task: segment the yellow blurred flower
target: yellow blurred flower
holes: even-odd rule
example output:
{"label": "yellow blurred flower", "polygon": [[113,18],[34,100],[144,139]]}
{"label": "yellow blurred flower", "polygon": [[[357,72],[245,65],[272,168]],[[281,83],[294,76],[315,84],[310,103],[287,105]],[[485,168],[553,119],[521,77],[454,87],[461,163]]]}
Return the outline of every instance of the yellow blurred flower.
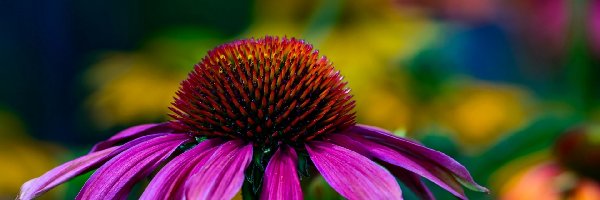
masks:
{"label": "yellow blurred flower", "polygon": [[[0,142],[0,199],[14,199],[20,190],[22,184],[32,178],[44,173],[53,167],[58,163],[54,158],[59,148],[51,144],[37,142],[28,138],[25,132],[24,126],[19,118],[7,111],[0,110],[0,135],[2,138]],[[48,197],[44,197],[48,199],[57,199],[60,195],[60,190],[55,190]]]}
{"label": "yellow blurred flower", "polygon": [[143,48],[134,52],[120,52],[107,54],[87,72],[86,80],[95,91],[87,100],[87,104],[97,125],[105,128],[121,124],[129,124],[167,119],[168,108],[179,85],[179,81],[183,79],[188,71],[193,68],[193,65],[201,60],[207,51],[222,41],[215,33],[205,30],[190,28],[178,28],[165,31],[147,42]]}
{"label": "yellow blurred flower", "polygon": [[358,120],[362,123],[368,123],[391,130],[398,129],[407,129],[410,133],[416,117],[420,111],[415,108],[409,93],[407,79],[401,70],[400,62],[410,58],[437,39],[438,25],[423,16],[413,15],[407,15],[390,1],[347,1],[340,20],[340,24],[336,26],[319,47],[334,63],[338,67],[349,83],[357,102],[356,109],[360,116]]}
{"label": "yellow blurred flower", "polygon": [[442,98],[439,104],[438,111],[443,124],[451,129],[456,134],[457,140],[467,146],[476,148],[487,145],[499,139],[502,135],[521,127],[531,116],[530,98],[526,91],[513,86],[503,85],[495,85],[487,83],[477,82],[469,82],[456,89],[451,89],[446,96]]}
{"label": "yellow blurred flower", "polygon": [[[32,178],[40,175],[58,164],[57,160],[53,159],[55,154],[57,153],[57,148],[51,145],[46,144],[29,140],[21,140],[3,139],[0,143],[0,166],[0,172],[2,172],[0,180],[0,199],[13,199],[18,193],[22,184]],[[60,195],[60,191],[58,190],[46,198],[55,198]]]}
{"label": "yellow blurred flower", "polygon": [[109,56],[101,62],[94,66],[89,73],[90,79],[99,88],[88,99],[88,104],[92,110],[92,115],[97,123],[104,127],[109,127],[118,124],[126,124],[145,121],[150,121],[159,118],[165,118],[173,95],[177,89],[181,75],[174,74],[154,66],[150,58],[137,54],[129,53],[131,54],[114,54]]}
{"label": "yellow blurred flower", "polygon": [[357,104],[356,109],[360,117],[359,121],[390,129],[403,128],[409,128],[411,122],[407,121],[415,115],[410,110],[412,103],[409,97],[405,76],[399,71],[399,60],[409,57],[426,44],[427,39],[418,37],[420,31],[427,34],[428,25],[412,21],[406,22],[389,20],[371,23],[366,22],[357,24],[337,31],[322,44],[321,51],[327,54],[344,75],[356,99]]}
{"label": "yellow blurred flower", "polygon": [[[407,125],[411,123],[411,109],[407,98],[403,98],[389,90],[382,89],[378,87],[372,87],[368,95],[363,95],[356,97],[358,110],[360,113],[360,117],[361,123],[370,124],[390,130],[403,129],[408,129]],[[376,102],[378,103],[371,103]]]}

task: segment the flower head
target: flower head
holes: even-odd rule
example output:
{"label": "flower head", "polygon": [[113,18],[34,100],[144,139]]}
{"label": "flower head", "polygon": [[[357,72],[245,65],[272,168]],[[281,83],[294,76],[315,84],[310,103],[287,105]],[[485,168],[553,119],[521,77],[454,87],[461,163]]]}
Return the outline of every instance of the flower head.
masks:
{"label": "flower head", "polygon": [[488,191],[475,183],[464,166],[442,153],[425,147],[411,140],[394,136],[386,130],[354,123],[354,103],[342,77],[329,61],[303,40],[267,37],[259,39],[240,40],[215,48],[196,66],[187,79],[183,81],[171,108],[173,120],[167,123],[142,125],[129,128],[96,145],[90,153],[60,166],[24,184],[19,199],[31,199],[80,174],[98,168],[81,189],[76,199],[124,199],[135,183],[157,171],[140,199],[230,199],[244,187],[244,195],[264,199],[303,199],[299,177],[309,175],[306,169],[311,162],[323,177],[338,193],[349,199],[402,199],[397,177],[424,199],[434,199],[419,177],[425,177],[461,199],[466,199],[461,184],[473,190]]}
{"label": "flower head", "polygon": [[205,58],[195,66],[194,70],[182,84],[172,108],[175,113],[175,125],[180,128],[196,135],[210,137],[221,137],[244,140],[259,146],[277,145],[281,143],[300,145],[321,135],[344,130],[354,124],[353,102],[348,89],[340,74],[325,57],[319,57],[318,52],[310,45],[301,40],[267,37],[260,40],[242,40],[220,46],[209,52]]}

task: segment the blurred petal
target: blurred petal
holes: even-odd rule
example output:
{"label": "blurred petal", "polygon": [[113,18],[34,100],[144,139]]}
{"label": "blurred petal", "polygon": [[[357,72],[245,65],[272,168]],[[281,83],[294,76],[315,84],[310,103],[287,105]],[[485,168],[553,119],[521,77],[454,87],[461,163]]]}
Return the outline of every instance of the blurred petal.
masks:
{"label": "blurred petal", "polygon": [[317,169],[328,183],[339,193],[346,198],[351,199],[403,199],[400,188],[394,177],[382,167],[365,157],[355,152],[340,146],[328,142],[311,141],[306,147],[310,157]]}
{"label": "blurred petal", "polygon": [[407,153],[395,150],[386,146],[358,137],[352,137],[340,134],[335,134],[330,137],[331,141],[336,144],[360,153],[367,156],[376,158],[393,165],[398,166],[424,177],[439,185],[441,187],[447,190],[461,199],[466,199],[464,192],[461,186],[450,173],[443,170],[426,160],[424,160],[414,157]]}
{"label": "blurred petal", "polygon": [[95,145],[92,148],[91,152],[93,152],[105,149],[115,145],[119,143],[124,142],[133,138],[138,138],[142,136],[153,134],[162,133],[169,133],[173,132],[173,129],[169,127],[169,123],[161,123],[157,124],[146,124],[134,126],[126,129],[118,133],[111,137],[107,140],[100,142]]}
{"label": "blurred petal", "polygon": [[351,128],[349,131],[355,133],[360,136],[395,149],[399,152],[409,152],[411,155],[423,160],[427,160],[444,169],[452,173],[462,185],[472,190],[486,192],[490,192],[487,188],[481,186],[475,182],[465,167],[452,158],[443,153],[426,147],[407,139],[394,136],[388,131],[375,127],[363,125],[358,125]]}
{"label": "blurred petal", "polygon": [[185,134],[169,134],[162,136],[153,138],[143,142],[121,153],[106,163],[95,172],[86,183],[78,194],[76,199],[120,199],[125,198],[135,183],[149,174],[167,158],[182,144],[190,140],[190,136]]}
{"label": "blurred petal", "polygon": [[268,164],[264,176],[264,182],[261,197],[261,199],[265,199],[270,200],[274,199],[279,200],[301,200],[303,197],[297,170],[297,155],[294,149],[289,147],[286,145],[281,145],[277,152],[273,155]]}
{"label": "blurred petal", "polygon": [[112,147],[110,148],[88,154],[71,161],[63,164],[51,170],[39,177],[26,182],[22,187],[18,199],[32,199],[37,197],[60,184],[61,184],[81,174],[93,169],[108,159],[113,151],[119,147]]}
{"label": "blurred petal", "polygon": [[182,187],[194,168],[198,166],[203,166],[210,157],[213,151],[217,149],[219,145],[223,143],[220,139],[211,139],[203,142],[173,159],[159,171],[146,188],[140,199],[183,199]]}
{"label": "blurred petal", "polygon": [[253,150],[252,144],[245,144],[239,140],[235,140],[233,141],[229,141],[221,145],[206,162],[185,184],[185,191],[187,199],[204,199],[208,200],[213,199],[232,199],[241,188],[244,181],[244,172],[252,160]]}

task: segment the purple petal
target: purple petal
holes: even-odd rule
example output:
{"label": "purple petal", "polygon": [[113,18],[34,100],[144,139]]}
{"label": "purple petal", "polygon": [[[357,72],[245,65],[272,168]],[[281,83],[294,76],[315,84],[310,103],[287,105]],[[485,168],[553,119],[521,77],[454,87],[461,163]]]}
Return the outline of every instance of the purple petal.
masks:
{"label": "purple petal", "polygon": [[61,184],[81,174],[93,169],[110,158],[111,153],[119,147],[113,147],[88,154],[63,164],[49,171],[43,175],[27,182],[21,187],[21,191],[18,199],[32,199],[37,197],[60,184]]}
{"label": "purple petal", "polygon": [[441,152],[428,148],[408,139],[397,137],[385,130],[375,127],[363,125],[358,125],[350,128],[349,132],[354,132],[361,136],[378,143],[384,144],[399,151],[406,151],[421,159],[425,159],[430,161],[436,165],[452,173],[452,176],[456,177],[459,182],[466,187],[472,190],[486,192],[490,191],[488,189],[477,184],[473,179],[466,168],[455,160]]}
{"label": "purple petal", "polygon": [[281,145],[280,147],[272,157],[269,162],[265,171],[263,188],[262,190],[261,199],[270,200],[301,200],[303,197],[297,171],[297,155],[294,149],[289,147],[286,145]]}
{"label": "purple petal", "polygon": [[159,171],[146,188],[140,199],[183,199],[183,186],[188,177],[191,175],[192,170],[197,166],[203,166],[211,156],[214,150],[216,150],[223,142],[218,139],[211,139],[203,142],[173,159]]}
{"label": "purple petal", "polygon": [[110,160],[96,171],[85,184],[75,199],[121,199],[125,198],[135,183],[146,176],[166,159],[174,151],[182,144],[191,140],[190,136],[185,134],[169,134],[156,137],[143,142],[121,153]]}
{"label": "purple petal", "polygon": [[38,178],[33,179],[25,183],[22,187],[20,197],[22,199],[29,199],[34,198],[63,183],[73,178],[96,168],[103,163],[118,154],[136,145],[153,138],[165,135],[166,134],[155,134],[142,137],[129,142],[121,146],[110,147],[110,148],[94,152],[88,154],[55,168]]}
{"label": "purple petal", "polygon": [[393,175],[401,181],[417,195],[420,199],[429,200],[434,200],[435,198],[431,192],[424,183],[421,179],[419,175],[399,167],[388,164],[383,164]]}
{"label": "purple petal", "polygon": [[238,139],[233,141],[229,141],[223,144],[213,152],[213,154],[205,164],[199,168],[185,184],[186,194],[187,199],[230,199],[234,197],[241,188],[244,181],[244,171],[251,162],[253,149],[252,144],[246,144]]}
{"label": "purple petal", "polygon": [[382,167],[365,157],[353,151],[331,143],[315,141],[311,141],[306,147],[310,157],[317,169],[323,177],[331,186],[334,189],[344,197],[350,199],[402,199],[400,187],[392,175]]}
{"label": "purple petal", "polygon": [[107,140],[100,142],[95,145],[92,148],[91,152],[99,151],[113,146],[116,144],[124,142],[133,138],[138,138],[142,136],[159,133],[170,133],[174,131],[170,127],[168,121],[167,123],[151,124],[146,124],[134,126],[126,129],[118,133],[111,137]]}
{"label": "purple petal", "polygon": [[464,192],[460,184],[455,180],[451,174],[445,171],[426,160],[419,159],[401,151],[398,151],[384,145],[379,144],[357,136],[353,136],[350,134],[334,134],[329,137],[330,141],[346,148],[353,150],[369,157],[372,157],[388,163],[392,165],[398,166],[424,177],[439,185],[441,187],[447,190],[461,199],[466,199]]}

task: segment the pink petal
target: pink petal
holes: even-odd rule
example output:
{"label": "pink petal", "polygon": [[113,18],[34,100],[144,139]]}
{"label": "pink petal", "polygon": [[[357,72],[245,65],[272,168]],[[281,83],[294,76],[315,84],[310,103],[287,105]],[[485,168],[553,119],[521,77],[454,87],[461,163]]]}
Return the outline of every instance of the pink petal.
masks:
{"label": "pink petal", "polygon": [[206,162],[185,184],[186,190],[186,195],[187,199],[202,199],[206,200],[219,199],[229,199],[233,198],[243,185],[244,179],[244,171],[251,162],[253,149],[252,144],[246,144],[238,139],[233,141],[229,141],[221,145]]}
{"label": "pink petal", "polygon": [[223,142],[218,139],[211,139],[203,142],[173,159],[159,171],[146,188],[140,199],[183,199],[183,187],[182,187],[194,168],[198,166],[203,166],[211,156],[214,150],[216,150]]}
{"label": "pink petal", "polygon": [[303,197],[297,170],[297,156],[295,150],[285,145],[281,145],[280,147],[272,157],[269,162],[265,171],[263,187],[261,197],[261,199],[270,200],[301,200]]}
{"label": "pink petal", "polygon": [[461,199],[466,199],[464,192],[461,186],[454,178],[451,174],[443,170],[439,167],[426,160],[419,159],[411,156],[408,154],[368,140],[357,136],[352,137],[344,134],[335,134],[330,136],[331,142],[360,153],[383,161],[393,165],[398,166],[424,177],[439,185]]}
{"label": "pink petal", "polygon": [[388,165],[383,165],[398,179],[402,182],[416,194],[420,199],[427,200],[434,200],[435,198],[431,192],[421,179],[419,175],[399,167],[387,164]]}
{"label": "pink petal", "polygon": [[121,199],[125,198],[135,183],[146,176],[157,167],[177,149],[182,144],[191,140],[190,136],[185,134],[166,134],[168,135],[159,136],[143,142],[123,152],[113,158],[97,170],[86,183],[78,194],[76,199]]}
{"label": "pink petal", "polygon": [[350,128],[349,132],[355,133],[360,136],[395,149],[398,151],[402,151],[407,152],[420,159],[427,160],[439,167],[452,173],[452,176],[463,185],[468,188],[477,191],[488,192],[488,189],[477,184],[473,179],[466,168],[455,160],[441,152],[428,148],[408,139],[396,137],[387,131],[376,127],[362,125],[358,125]]}
{"label": "pink petal", "polygon": [[27,182],[21,187],[21,191],[18,199],[26,200],[35,198],[60,184],[61,184],[81,174],[93,169],[110,158],[111,153],[119,147],[112,147],[106,149],[88,154],[63,164],[49,171],[43,175]]}
{"label": "pink petal", "polygon": [[40,177],[26,182],[22,187],[20,197],[22,199],[31,199],[43,194],[54,187],[67,181],[79,175],[94,169],[109,159],[122,152],[134,146],[150,139],[164,135],[165,134],[155,134],[142,137],[129,142],[119,147],[113,147],[99,151],[90,153],[53,169]]}
{"label": "pink petal", "polygon": [[133,138],[138,138],[142,136],[153,134],[162,133],[172,133],[173,129],[169,127],[169,123],[161,123],[157,124],[146,124],[134,126],[126,129],[118,133],[106,140],[98,143],[92,148],[91,152],[102,150],[113,146],[119,143],[124,142]]}
{"label": "pink petal", "polygon": [[317,169],[328,183],[339,193],[346,198],[351,199],[403,199],[400,188],[394,177],[385,169],[367,158],[355,152],[340,146],[325,142],[311,141],[306,147],[310,157]]}

